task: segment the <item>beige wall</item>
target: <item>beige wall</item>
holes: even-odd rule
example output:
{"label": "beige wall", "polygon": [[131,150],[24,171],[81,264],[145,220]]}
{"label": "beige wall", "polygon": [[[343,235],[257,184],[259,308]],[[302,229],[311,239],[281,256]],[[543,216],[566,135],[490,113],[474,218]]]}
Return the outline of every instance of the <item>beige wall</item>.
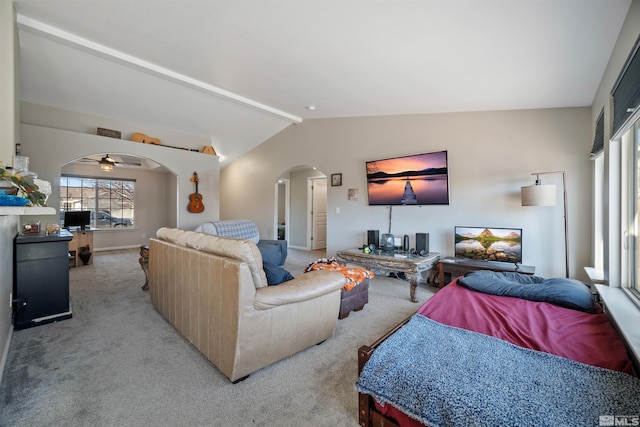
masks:
{"label": "beige wall", "polygon": [[19,135],[18,127],[19,119],[17,106],[19,101],[18,86],[18,73],[19,61],[15,60],[18,54],[18,43],[17,30],[13,23],[15,14],[12,2],[0,1],[0,94],[0,129],[1,134],[0,143],[0,161],[6,165],[10,165],[15,151],[14,145]]}
{"label": "beige wall", "polygon": [[163,144],[187,148],[200,149],[204,145],[210,145],[210,141],[205,138],[180,133],[139,123],[134,123],[123,119],[103,117],[25,102],[20,102],[20,122],[24,124],[30,124],[58,129],[63,129],[79,133],[96,135],[98,127],[117,130],[121,132],[123,140],[130,140],[132,133],[143,133],[151,137],[160,139]]}
{"label": "beige wall", "polygon": [[[11,163],[14,147],[17,136],[18,119],[17,98],[18,42],[14,23],[15,19],[15,14],[12,2],[0,1],[0,160],[6,165]],[[2,374],[9,346],[12,329],[10,301],[12,289],[13,271],[13,239],[18,229],[18,217],[12,216],[1,216],[0,221],[0,245],[1,249],[0,264],[0,381],[2,378]]]}
{"label": "beige wall", "polygon": [[[388,230],[389,207],[367,205],[365,161],[447,149],[449,157],[450,206],[406,206],[392,208],[392,233],[398,235],[409,234],[414,247],[416,231],[430,233],[431,250],[447,256],[453,255],[453,227],[457,225],[523,228],[523,263],[537,266],[537,274],[545,276],[564,276],[563,218],[561,192],[558,192],[558,206],[550,208],[520,207],[520,187],[534,182],[531,172],[566,170],[568,179],[571,277],[585,278],[582,267],[589,264],[589,218],[585,213],[590,203],[590,169],[589,152],[592,141],[590,107],[538,110],[417,115],[306,120],[301,124],[291,126],[221,171],[221,218],[251,218],[259,224],[261,234],[273,235],[274,184],[281,173],[295,166],[311,164],[327,175],[339,172],[343,174],[343,186],[328,188],[327,256],[333,256],[337,250],[364,245],[368,229]],[[562,186],[561,175],[544,176],[542,182]],[[358,188],[361,195],[358,201],[348,201],[348,188]]]}
{"label": "beige wall", "polygon": [[[135,230],[113,230],[97,233],[94,239],[96,250],[136,246],[147,242],[160,226],[177,226],[191,230],[204,221],[217,219],[219,215],[219,157],[194,152],[147,144],[134,143],[128,140],[131,134],[142,127],[142,133],[159,138],[165,144],[188,148],[199,148],[209,143],[204,139],[159,129],[147,128],[125,121],[100,117],[22,102],[21,117],[23,123],[21,127],[23,155],[30,157],[30,168],[38,173],[39,177],[52,183],[52,193],[47,204],[59,208],[59,180],[63,166],[76,159],[93,154],[129,154],[152,160],[166,167],[171,173],[153,172],[136,172],[130,169],[118,169],[110,173],[101,173],[98,168],[71,168],[67,166],[66,173],[85,173],[90,174],[137,179]],[[190,179],[195,170],[198,174],[205,212],[195,215],[187,211],[189,195],[196,190]],[[96,135],[96,127],[104,127],[121,131],[123,139],[114,139]],[[55,218],[42,218],[42,221],[51,221]]]}

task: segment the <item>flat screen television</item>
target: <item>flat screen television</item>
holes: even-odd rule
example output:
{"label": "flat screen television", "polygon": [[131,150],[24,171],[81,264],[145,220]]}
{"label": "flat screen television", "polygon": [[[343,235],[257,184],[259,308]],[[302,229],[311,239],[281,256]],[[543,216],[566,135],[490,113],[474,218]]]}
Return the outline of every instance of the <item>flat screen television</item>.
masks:
{"label": "flat screen television", "polygon": [[370,161],[366,162],[367,185],[368,201],[369,205],[449,205],[449,199],[447,151],[434,152]]}
{"label": "flat screen television", "polygon": [[64,217],[63,224],[65,228],[74,228],[78,227],[83,230],[90,226],[91,216],[91,211],[64,211]]}
{"label": "flat screen television", "polygon": [[465,258],[480,260],[505,262],[518,264],[522,263],[522,229],[516,228],[462,227],[464,226],[455,226],[455,256]]}

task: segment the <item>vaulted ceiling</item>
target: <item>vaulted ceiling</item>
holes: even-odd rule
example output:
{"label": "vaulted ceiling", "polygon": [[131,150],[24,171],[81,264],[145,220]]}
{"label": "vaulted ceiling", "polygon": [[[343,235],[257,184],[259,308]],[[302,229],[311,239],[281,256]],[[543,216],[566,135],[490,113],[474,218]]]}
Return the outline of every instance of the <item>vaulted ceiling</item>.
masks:
{"label": "vaulted ceiling", "polygon": [[286,127],[306,119],[340,117],[587,106],[591,104],[632,0],[469,0],[377,1],[341,0],[15,0],[20,42],[20,94],[23,101],[129,121],[207,138],[224,158],[222,167]]}

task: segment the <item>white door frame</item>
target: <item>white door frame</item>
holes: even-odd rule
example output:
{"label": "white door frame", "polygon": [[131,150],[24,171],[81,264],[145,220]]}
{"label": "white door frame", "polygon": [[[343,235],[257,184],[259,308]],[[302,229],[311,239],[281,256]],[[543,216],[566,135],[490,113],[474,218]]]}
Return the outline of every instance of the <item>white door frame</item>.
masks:
{"label": "white door frame", "polygon": [[[306,248],[308,250],[312,250],[313,244],[312,246],[313,224],[313,218],[312,214],[313,202],[312,198],[313,194],[312,185],[313,187],[313,181],[323,179],[328,182],[327,176],[322,176],[307,177],[307,213],[308,214],[306,224],[307,225]],[[325,192],[325,199],[327,198],[327,194]]]}
{"label": "white door frame", "polygon": [[285,207],[285,231],[284,240],[289,241],[290,213],[290,179],[279,179],[274,185],[274,194],[274,224],[273,239],[278,240],[278,216],[279,196],[279,184],[282,183],[285,185],[284,197],[285,197],[284,205]]}

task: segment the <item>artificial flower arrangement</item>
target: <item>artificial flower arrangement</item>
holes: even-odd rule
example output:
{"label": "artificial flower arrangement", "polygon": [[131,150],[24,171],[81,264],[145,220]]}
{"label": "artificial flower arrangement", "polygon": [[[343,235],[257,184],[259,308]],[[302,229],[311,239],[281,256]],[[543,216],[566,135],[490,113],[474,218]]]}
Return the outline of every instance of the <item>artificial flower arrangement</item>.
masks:
{"label": "artificial flower arrangement", "polygon": [[35,184],[33,176],[19,173],[12,173],[6,169],[1,163],[0,165],[0,180],[9,181],[12,185],[12,186],[17,188],[17,195],[26,199],[27,199],[30,206],[46,206],[46,195],[40,191],[39,187]]}

